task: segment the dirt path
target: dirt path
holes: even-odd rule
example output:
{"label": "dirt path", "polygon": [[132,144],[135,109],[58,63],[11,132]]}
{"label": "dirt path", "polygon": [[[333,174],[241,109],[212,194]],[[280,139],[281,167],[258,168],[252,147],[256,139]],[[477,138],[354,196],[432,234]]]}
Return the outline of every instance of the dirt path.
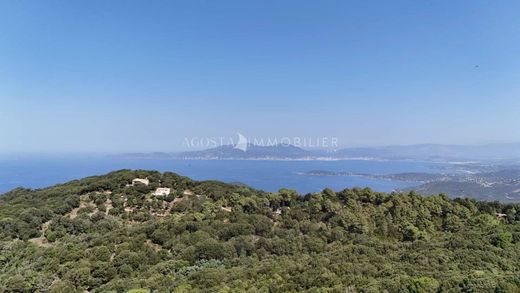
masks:
{"label": "dirt path", "polygon": [[47,240],[45,237],[45,233],[47,230],[51,222],[52,221],[48,221],[44,223],[43,223],[40,230],[41,233],[39,237],[30,239],[28,241],[38,246],[48,247],[51,245]]}
{"label": "dirt path", "polygon": [[108,199],[105,204],[106,209],[105,214],[106,215],[108,215],[110,210],[113,209],[113,205],[111,200],[109,199]]}

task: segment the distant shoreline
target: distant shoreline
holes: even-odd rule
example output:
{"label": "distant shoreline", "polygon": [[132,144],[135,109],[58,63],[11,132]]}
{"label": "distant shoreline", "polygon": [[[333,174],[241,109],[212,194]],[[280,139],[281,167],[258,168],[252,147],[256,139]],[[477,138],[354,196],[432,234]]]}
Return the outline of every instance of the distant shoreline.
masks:
{"label": "distant shoreline", "polygon": [[123,159],[154,159],[177,160],[183,160],[187,161],[191,160],[204,161],[234,161],[238,160],[245,161],[364,161],[387,162],[393,161],[394,162],[430,163],[461,165],[468,164],[481,164],[482,162],[473,160],[463,161],[459,160],[455,161],[441,160],[424,160],[401,158],[397,158],[393,159],[389,158],[361,157],[344,157],[340,158],[328,157],[293,158],[280,158],[270,157],[248,158],[222,157],[171,157],[137,156],[112,156],[111,157]]}

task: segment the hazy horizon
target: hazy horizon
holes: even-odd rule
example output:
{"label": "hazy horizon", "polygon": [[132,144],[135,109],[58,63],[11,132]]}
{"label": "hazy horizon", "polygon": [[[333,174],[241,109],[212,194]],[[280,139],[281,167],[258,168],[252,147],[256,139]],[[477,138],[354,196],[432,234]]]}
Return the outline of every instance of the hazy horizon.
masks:
{"label": "hazy horizon", "polygon": [[256,137],[337,137],[339,147],[429,144],[455,144],[470,145],[500,142],[520,143],[520,101],[519,18],[520,2],[511,1],[492,2],[482,1],[463,2],[443,1],[351,2],[337,1],[314,3],[268,1],[182,2],[160,1],[151,3],[118,1],[59,2],[7,1],[0,3],[0,79],[0,153],[109,153],[182,151],[185,138],[235,136],[237,132]]}
{"label": "hazy horizon", "polygon": [[[95,157],[100,156],[106,156],[132,154],[137,154],[141,153],[145,154],[160,153],[178,153],[208,150],[215,147],[210,146],[208,147],[200,147],[173,149],[157,150],[149,150],[111,151],[95,151],[97,150],[83,151],[72,150],[66,151],[4,151],[0,152],[0,159],[5,159],[11,156],[16,159],[29,158],[35,158],[40,157],[45,158],[62,157],[64,158],[78,156],[91,156]],[[397,148],[401,147],[440,146],[463,147],[493,147],[520,146],[520,142],[516,142],[496,142],[467,144],[451,144],[429,143],[405,144],[379,145],[360,145],[340,146],[336,148],[313,147],[297,146],[300,148],[311,151],[316,150],[331,151],[335,150],[363,148],[372,149]],[[225,146],[235,146],[232,144],[217,145],[216,147]],[[273,146],[271,145],[261,145],[255,144],[258,146]],[[256,145],[252,143],[249,145]]]}

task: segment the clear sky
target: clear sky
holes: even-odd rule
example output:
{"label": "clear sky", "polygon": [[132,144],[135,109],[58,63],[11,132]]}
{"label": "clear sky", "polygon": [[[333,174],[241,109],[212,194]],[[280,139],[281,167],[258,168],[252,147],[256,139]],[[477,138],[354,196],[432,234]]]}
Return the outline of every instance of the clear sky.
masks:
{"label": "clear sky", "polygon": [[342,146],[430,143],[520,142],[520,1],[344,1],[263,0],[259,1],[45,1],[0,1],[0,152],[57,152],[172,151],[181,149],[184,137],[227,136],[240,132],[247,136],[263,137],[296,136],[336,136]]}

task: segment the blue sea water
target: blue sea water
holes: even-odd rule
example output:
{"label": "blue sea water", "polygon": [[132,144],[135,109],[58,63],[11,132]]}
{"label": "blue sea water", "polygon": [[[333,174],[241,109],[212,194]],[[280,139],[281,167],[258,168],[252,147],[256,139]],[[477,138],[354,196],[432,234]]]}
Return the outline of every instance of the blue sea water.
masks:
{"label": "blue sea water", "polygon": [[376,174],[387,174],[405,172],[439,172],[440,164],[436,163],[410,162],[406,161],[378,161],[356,160],[334,161],[285,161],[239,160],[188,160],[104,158],[97,157],[93,158],[61,158],[0,160],[0,194],[20,186],[28,188],[41,188],[68,181],[94,175],[101,175],[118,169],[144,169],[164,171],[170,171],[199,180],[213,179],[228,182],[240,182],[255,188],[270,191],[276,191],[283,187],[296,189],[300,193],[316,192],[328,187],[337,190],[355,187],[370,187],[375,190],[388,192],[397,189],[412,186],[414,183],[389,180],[380,180],[357,176],[316,176],[302,175],[302,173],[314,170]]}

